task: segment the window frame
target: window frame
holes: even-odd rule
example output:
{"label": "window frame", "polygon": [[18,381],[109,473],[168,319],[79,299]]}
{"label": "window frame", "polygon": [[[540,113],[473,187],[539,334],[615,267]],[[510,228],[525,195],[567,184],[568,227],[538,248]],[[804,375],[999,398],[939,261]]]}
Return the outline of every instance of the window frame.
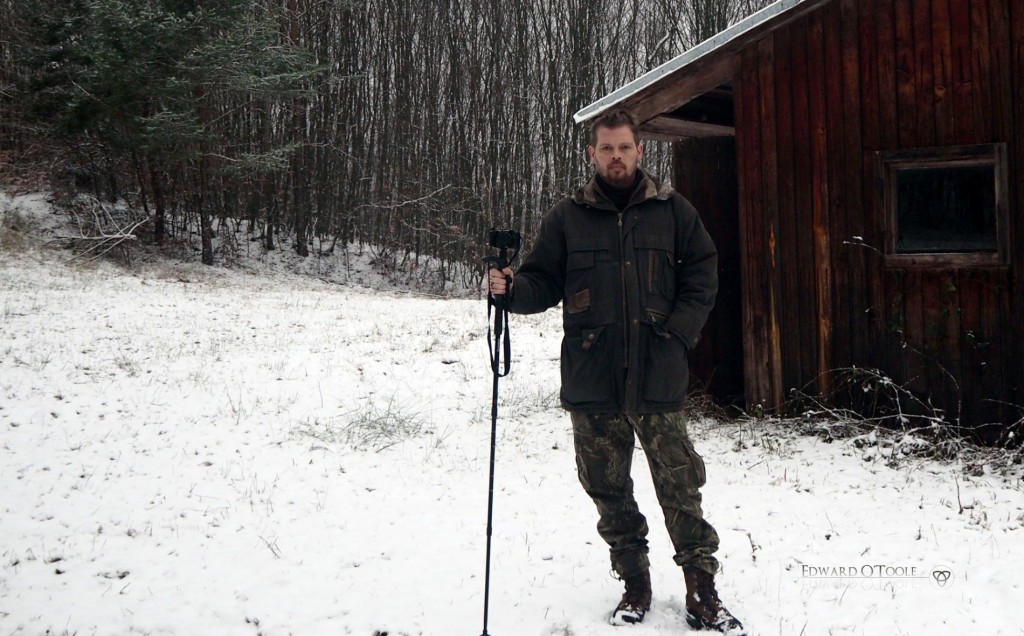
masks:
{"label": "window frame", "polygon": [[[881,208],[884,221],[884,261],[887,266],[897,267],[914,266],[976,266],[1004,266],[1009,264],[1008,181],[1005,143],[986,144],[880,151],[876,153],[880,188]],[[995,251],[955,252],[897,252],[897,238],[899,234],[897,179],[898,171],[906,169],[971,167],[974,166],[992,166],[994,174],[995,224]]]}

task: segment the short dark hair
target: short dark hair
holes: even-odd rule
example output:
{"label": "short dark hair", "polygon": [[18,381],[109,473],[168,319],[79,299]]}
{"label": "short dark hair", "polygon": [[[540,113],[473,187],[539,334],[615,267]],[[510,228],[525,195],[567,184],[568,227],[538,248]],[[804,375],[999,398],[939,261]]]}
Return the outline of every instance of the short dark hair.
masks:
{"label": "short dark hair", "polygon": [[610,128],[617,128],[623,126],[628,126],[632,132],[634,137],[634,141],[639,145],[639,123],[636,117],[631,111],[621,108],[614,108],[600,114],[591,124],[591,145],[596,145],[597,141],[597,131],[599,127]]}

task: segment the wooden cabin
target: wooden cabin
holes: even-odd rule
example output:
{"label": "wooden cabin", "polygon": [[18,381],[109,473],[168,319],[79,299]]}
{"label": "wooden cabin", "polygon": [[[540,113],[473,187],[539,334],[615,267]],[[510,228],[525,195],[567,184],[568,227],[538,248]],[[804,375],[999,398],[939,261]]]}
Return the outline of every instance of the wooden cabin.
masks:
{"label": "wooden cabin", "polygon": [[[691,364],[714,397],[768,410],[784,408],[798,392],[863,407],[872,397],[856,398],[842,382],[850,369],[875,369],[921,401],[990,442],[1021,426],[1024,409],[1024,271],[1024,6],[1021,0],[781,0],[577,113],[577,122],[586,122],[611,106],[626,106],[639,116],[644,137],[674,142],[674,186],[695,204],[720,249],[721,294]],[[877,393],[877,385],[860,387],[865,394]]]}

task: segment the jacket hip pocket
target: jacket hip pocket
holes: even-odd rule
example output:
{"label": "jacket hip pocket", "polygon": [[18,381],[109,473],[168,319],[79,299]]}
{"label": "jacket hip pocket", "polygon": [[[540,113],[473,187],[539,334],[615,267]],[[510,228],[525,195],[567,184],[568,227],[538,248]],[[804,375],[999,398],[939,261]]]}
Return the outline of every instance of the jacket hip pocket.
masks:
{"label": "jacket hip pocket", "polygon": [[568,334],[563,340],[561,362],[562,398],[567,404],[578,405],[596,402],[607,402],[614,399],[614,384],[611,352],[607,342],[606,325],[593,328],[582,328],[577,336]]}
{"label": "jacket hip pocket", "polygon": [[685,345],[676,337],[660,337],[651,330],[647,339],[647,352],[643,388],[643,400],[653,404],[679,404],[685,400],[688,383],[688,360]]}

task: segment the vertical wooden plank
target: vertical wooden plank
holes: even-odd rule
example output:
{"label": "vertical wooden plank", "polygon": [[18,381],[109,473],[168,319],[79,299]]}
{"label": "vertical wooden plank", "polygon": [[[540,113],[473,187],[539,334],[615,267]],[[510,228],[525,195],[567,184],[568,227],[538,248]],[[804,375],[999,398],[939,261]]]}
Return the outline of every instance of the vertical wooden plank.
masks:
{"label": "vertical wooden plank", "polygon": [[974,126],[979,143],[990,143],[994,141],[993,113],[992,97],[993,89],[991,67],[991,42],[989,22],[989,0],[970,0],[970,9],[973,82],[972,86]]}
{"label": "vertical wooden plank", "polygon": [[923,297],[922,271],[916,267],[905,271],[901,293],[904,299],[903,312],[903,323],[906,346],[903,350],[905,361],[904,385],[922,399],[926,398],[931,388],[928,367],[925,361],[926,353],[926,344],[924,314],[922,305]]}
{"label": "vertical wooden plank", "polygon": [[906,305],[907,271],[902,269],[883,269],[880,276],[884,297],[884,331],[885,365],[883,369],[890,378],[899,385],[905,385],[909,380],[908,367],[908,309]]}
{"label": "vertical wooden plank", "polygon": [[912,0],[895,0],[896,71],[898,106],[898,129],[899,147],[907,148],[916,146],[919,139],[918,128],[919,120],[914,39],[914,14]]}
{"label": "vertical wooden plank", "polygon": [[[943,403],[949,421],[959,424],[964,400],[961,384],[962,370],[960,351],[959,289],[954,271],[944,271],[931,277],[938,293],[925,297],[934,303],[928,319],[934,333],[935,359],[944,372],[933,376],[931,383],[933,400]],[[956,3],[960,0],[932,0],[931,28],[933,88],[935,111],[935,145],[946,146],[956,142],[953,66],[953,39],[950,2]]]}
{"label": "vertical wooden plank", "polygon": [[[857,45],[859,84],[859,98],[862,120],[863,158],[864,162],[873,161],[873,151],[878,150],[881,124],[880,101],[879,91],[886,89],[884,74],[881,70],[880,55],[885,55],[885,51],[879,44],[877,22],[879,12],[875,10],[874,3],[844,0],[844,9],[851,10],[849,6],[852,2],[857,13],[858,31]],[[891,77],[891,92],[895,91],[895,79]],[[871,174],[865,169],[863,174]]]}
{"label": "vertical wooden plank", "polygon": [[[1022,218],[1021,190],[1024,153],[1019,144],[1021,120],[1014,117],[1021,112],[1020,102],[1024,97],[1021,88],[1020,68],[1014,73],[1014,51],[1019,52],[1020,41],[1012,41],[1013,28],[1021,29],[1011,22],[1022,14],[1019,8],[1011,9],[1011,5],[1020,5],[1020,0],[990,0],[991,62],[993,101],[993,137],[996,142],[1007,142],[1010,147],[1007,159],[1010,180],[1014,182],[1010,187],[1011,221],[1008,229],[1011,248],[1011,270],[1002,272],[998,287],[1001,343],[1000,350],[1003,402],[1024,405],[1020,391],[1022,381],[1021,358],[1024,354],[1024,345],[1021,341],[1024,322],[1020,312],[1024,307],[1021,299],[1020,276],[1024,271],[1020,246],[1021,235],[1019,231],[1024,225]],[[1004,407],[1002,415],[1008,422],[1021,416],[1012,414],[1010,407]]]}
{"label": "vertical wooden plank", "polygon": [[860,246],[864,234],[862,189],[862,142],[861,131],[863,112],[861,97],[860,55],[858,50],[859,22],[856,0],[841,0],[839,24],[841,67],[841,102],[843,106],[840,129],[842,140],[840,179],[845,179],[840,190],[843,223],[836,228],[837,238],[843,240],[845,271],[840,273],[845,283],[841,285],[837,274],[837,292],[847,294],[845,313],[837,306],[837,318],[845,315],[842,323],[837,319],[836,328],[837,336],[845,331],[848,344],[847,359],[843,361],[841,352],[837,349],[836,359],[840,366],[870,366],[868,359],[872,330],[869,324],[870,301],[867,292],[864,248]]}
{"label": "vertical wooden plank", "polygon": [[787,397],[783,379],[787,358],[793,354],[782,350],[780,317],[781,271],[779,264],[781,259],[777,191],[777,162],[775,89],[774,80],[774,36],[767,36],[757,44],[758,88],[761,140],[761,195],[762,211],[772,250],[772,262],[769,285],[769,330],[772,367],[772,395],[775,406],[781,406]]}
{"label": "vertical wooden plank", "polygon": [[1012,393],[1012,379],[1007,377],[1006,370],[1012,356],[1013,342],[1020,334],[1008,334],[1006,327],[1006,315],[1009,296],[1006,289],[1008,278],[1007,273],[996,270],[983,270],[978,273],[982,281],[980,304],[982,308],[982,329],[986,346],[981,354],[984,371],[984,384],[982,392],[973,399],[980,401],[986,401],[993,409],[990,414],[994,420],[1006,422],[1011,414],[1007,404]]}
{"label": "vertical wooden plank", "polygon": [[799,291],[796,301],[800,317],[799,352],[801,373],[806,380],[813,380],[817,372],[817,306],[815,259],[814,214],[812,163],[812,132],[810,120],[811,115],[807,44],[808,18],[794,22],[792,29],[793,127],[794,183],[794,199],[792,212],[795,216],[796,230],[799,241],[793,253],[786,255],[787,259],[796,259],[796,281]]}
{"label": "vertical wooden plank", "polygon": [[980,143],[974,124],[973,86],[971,33],[970,0],[950,0],[951,59],[952,71],[954,144],[961,145]]}
{"label": "vertical wooden plank", "polygon": [[[913,35],[911,23],[912,9],[909,0],[884,1],[876,3],[878,26],[878,54],[880,135],[876,150],[892,150],[912,144],[918,123],[913,75]],[[869,201],[873,204],[872,214],[867,219],[871,246],[879,250],[870,254],[873,265],[869,272],[880,337],[876,351],[880,367],[898,383],[906,380],[906,352],[903,346],[906,339],[906,311],[903,303],[905,271],[886,269],[882,255],[885,251],[885,211],[882,204],[882,175],[873,155],[870,165],[871,193]],[[862,16],[871,11],[869,4]]]}
{"label": "vertical wooden plank", "polygon": [[1012,0],[990,0],[991,60],[991,76],[989,80],[992,85],[993,96],[992,109],[994,142],[1007,142],[1011,140],[1013,127],[1012,119],[1013,107],[1013,79],[1010,66],[1010,15],[1008,5]]}
{"label": "vertical wooden plank", "polygon": [[958,396],[961,402],[955,415],[957,423],[964,423],[964,405],[968,404],[974,396],[964,390],[964,369],[962,351],[962,341],[964,337],[962,329],[962,289],[959,284],[957,270],[946,270],[940,280],[941,289],[940,293],[945,306],[940,311],[940,318],[945,318],[942,352],[948,369],[952,377],[945,379],[950,393]]}
{"label": "vertical wooden plank", "polygon": [[958,310],[960,325],[959,352],[961,360],[960,386],[963,403],[961,417],[963,424],[974,425],[983,423],[986,416],[985,408],[980,399],[985,384],[982,376],[984,369],[982,354],[985,347],[984,335],[981,328],[981,310],[978,281],[970,270],[958,270],[955,277],[956,283],[959,290],[959,305]]}
{"label": "vertical wooden plank", "polygon": [[[891,37],[884,46],[879,21],[888,16],[891,35],[892,5],[889,1],[864,2],[848,0],[856,5],[858,28],[857,44],[861,124],[859,145],[850,148],[859,150],[861,165],[861,188],[859,194],[862,205],[858,219],[861,226],[853,239],[856,243],[858,236],[865,247],[855,248],[864,261],[863,293],[868,305],[866,317],[869,322],[867,332],[872,334],[879,346],[867,347],[859,361],[862,366],[879,368],[887,372],[887,349],[884,345],[886,330],[884,288],[881,282],[881,260],[877,256],[883,239],[876,229],[878,210],[876,204],[875,153],[882,147],[882,91],[891,96],[891,105],[885,109],[891,122],[891,144],[897,143],[897,117],[894,43]],[[884,72],[886,65],[880,58],[887,58],[889,73]]]}
{"label": "vertical wooden plank", "polygon": [[[870,55],[876,63],[867,65],[873,75],[877,75],[877,106],[880,118],[880,140],[873,148],[879,150],[890,150],[900,147],[900,76],[898,72],[899,52],[897,46],[896,19],[896,4],[888,0],[875,0],[864,4],[864,10],[861,15],[862,23],[875,24],[875,37],[866,44],[875,48],[869,52],[862,43],[861,50],[862,55]],[[908,105],[913,105],[913,86],[911,82],[904,90],[909,89]],[[916,120],[910,124],[916,126]]]}
{"label": "vertical wooden plank", "polygon": [[915,281],[920,286],[914,294],[915,298],[907,303],[920,302],[921,308],[921,323],[920,330],[915,338],[920,355],[911,361],[921,366],[918,372],[924,380],[924,388],[922,395],[928,397],[937,408],[947,410],[943,388],[942,375],[945,370],[939,348],[941,340],[939,308],[941,303],[938,273],[932,269],[915,269],[913,273]]}
{"label": "vertical wooden plank", "polygon": [[1012,274],[1008,271],[999,271],[1000,333],[1003,341],[999,351],[1002,379],[999,394],[1002,395],[1000,421],[1004,423],[1010,423],[1021,418],[1021,410],[1024,406],[1021,393],[1020,353],[1022,332],[1013,328],[1020,324],[1020,314],[1014,314],[1014,308],[1021,306],[1019,294],[1013,294]]}
{"label": "vertical wooden plank", "polygon": [[739,180],[741,205],[740,224],[742,251],[743,285],[744,362],[746,383],[747,406],[752,410],[760,406],[769,407],[771,397],[768,337],[768,306],[765,255],[769,253],[769,244],[764,234],[760,197],[760,168],[761,156],[758,114],[756,53],[749,48],[741,53],[739,80],[736,93],[737,150],[740,168]]}
{"label": "vertical wooden plank", "polygon": [[932,10],[931,32],[934,87],[933,91],[935,110],[935,143],[941,146],[952,145],[956,138],[954,119],[954,96],[952,46],[953,35],[951,31],[950,0],[931,0]]}
{"label": "vertical wooden plank", "polygon": [[[1011,216],[1014,220],[1009,227],[1012,265],[1008,287],[1012,292],[1014,301],[1011,310],[1016,319],[1010,323],[1010,332],[1015,334],[1010,363],[1008,367],[1008,383],[1006,401],[1024,407],[1024,288],[1024,250],[1021,246],[1024,241],[1024,2],[1012,2],[1010,15],[1013,71],[1014,137],[1008,156],[1010,203]],[[1011,421],[1024,414],[1016,411],[1007,414]]]}
{"label": "vertical wooden plank", "polygon": [[[993,388],[1000,394],[1001,371],[991,358],[993,351],[991,345],[992,329],[998,325],[998,320],[992,321],[992,315],[998,313],[998,296],[990,279],[992,272],[979,272],[962,281],[961,304],[968,313],[966,319],[970,327],[962,329],[961,352],[967,351],[968,357],[962,357],[962,379],[966,418],[965,423],[975,425],[981,423],[998,413],[998,409],[993,409],[995,403],[988,399]],[[970,0],[966,10],[970,26],[971,84],[971,107],[964,113],[971,116],[970,124],[973,129],[972,143],[985,143],[995,141],[993,94],[996,89],[992,72],[991,0]],[[980,310],[976,313],[966,306],[975,301]]]}
{"label": "vertical wooden plank", "polygon": [[946,411],[948,421],[958,423],[962,402],[965,397],[960,386],[961,370],[960,342],[960,320],[959,316],[960,294],[953,270],[926,271],[924,278],[923,309],[925,320],[926,348],[930,362],[928,366],[930,394],[934,404]]}
{"label": "vertical wooden plank", "polygon": [[[835,74],[839,68],[826,69],[825,62],[824,18],[827,12],[838,7],[833,2],[828,8],[812,13],[809,20],[807,47],[808,67],[808,86],[810,108],[811,148],[812,216],[814,247],[814,264],[817,318],[815,326],[816,342],[816,373],[821,380],[818,388],[823,395],[831,394],[831,386],[825,380],[832,366],[833,328],[833,287],[830,210],[830,175],[834,175],[830,150],[829,137],[826,73]],[[838,42],[838,33],[831,33],[831,42]]]}
{"label": "vertical wooden plank", "polygon": [[913,5],[913,27],[915,66],[915,72],[918,118],[916,145],[926,147],[935,145],[936,133],[935,85],[933,68],[932,21],[931,6],[941,0],[917,0]]}
{"label": "vertical wooden plank", "polygon": [[796,256],[800,241],[806,239],[798,233],[796,221],[799,214],[794,200],[793,95],[796,89],[793,74],[793,60],[792,43],[794,31],[792,27],[786,26],[775,33],[775,83],[777,138],[777,183],[780,271],[781,280],[780,331],[786,365],[783,378],[785,386],[803,386],[799,382],[806,374],[801,367],[800,350],[801,317],[798,302],[800,291],[797,277],[798,265]]}

